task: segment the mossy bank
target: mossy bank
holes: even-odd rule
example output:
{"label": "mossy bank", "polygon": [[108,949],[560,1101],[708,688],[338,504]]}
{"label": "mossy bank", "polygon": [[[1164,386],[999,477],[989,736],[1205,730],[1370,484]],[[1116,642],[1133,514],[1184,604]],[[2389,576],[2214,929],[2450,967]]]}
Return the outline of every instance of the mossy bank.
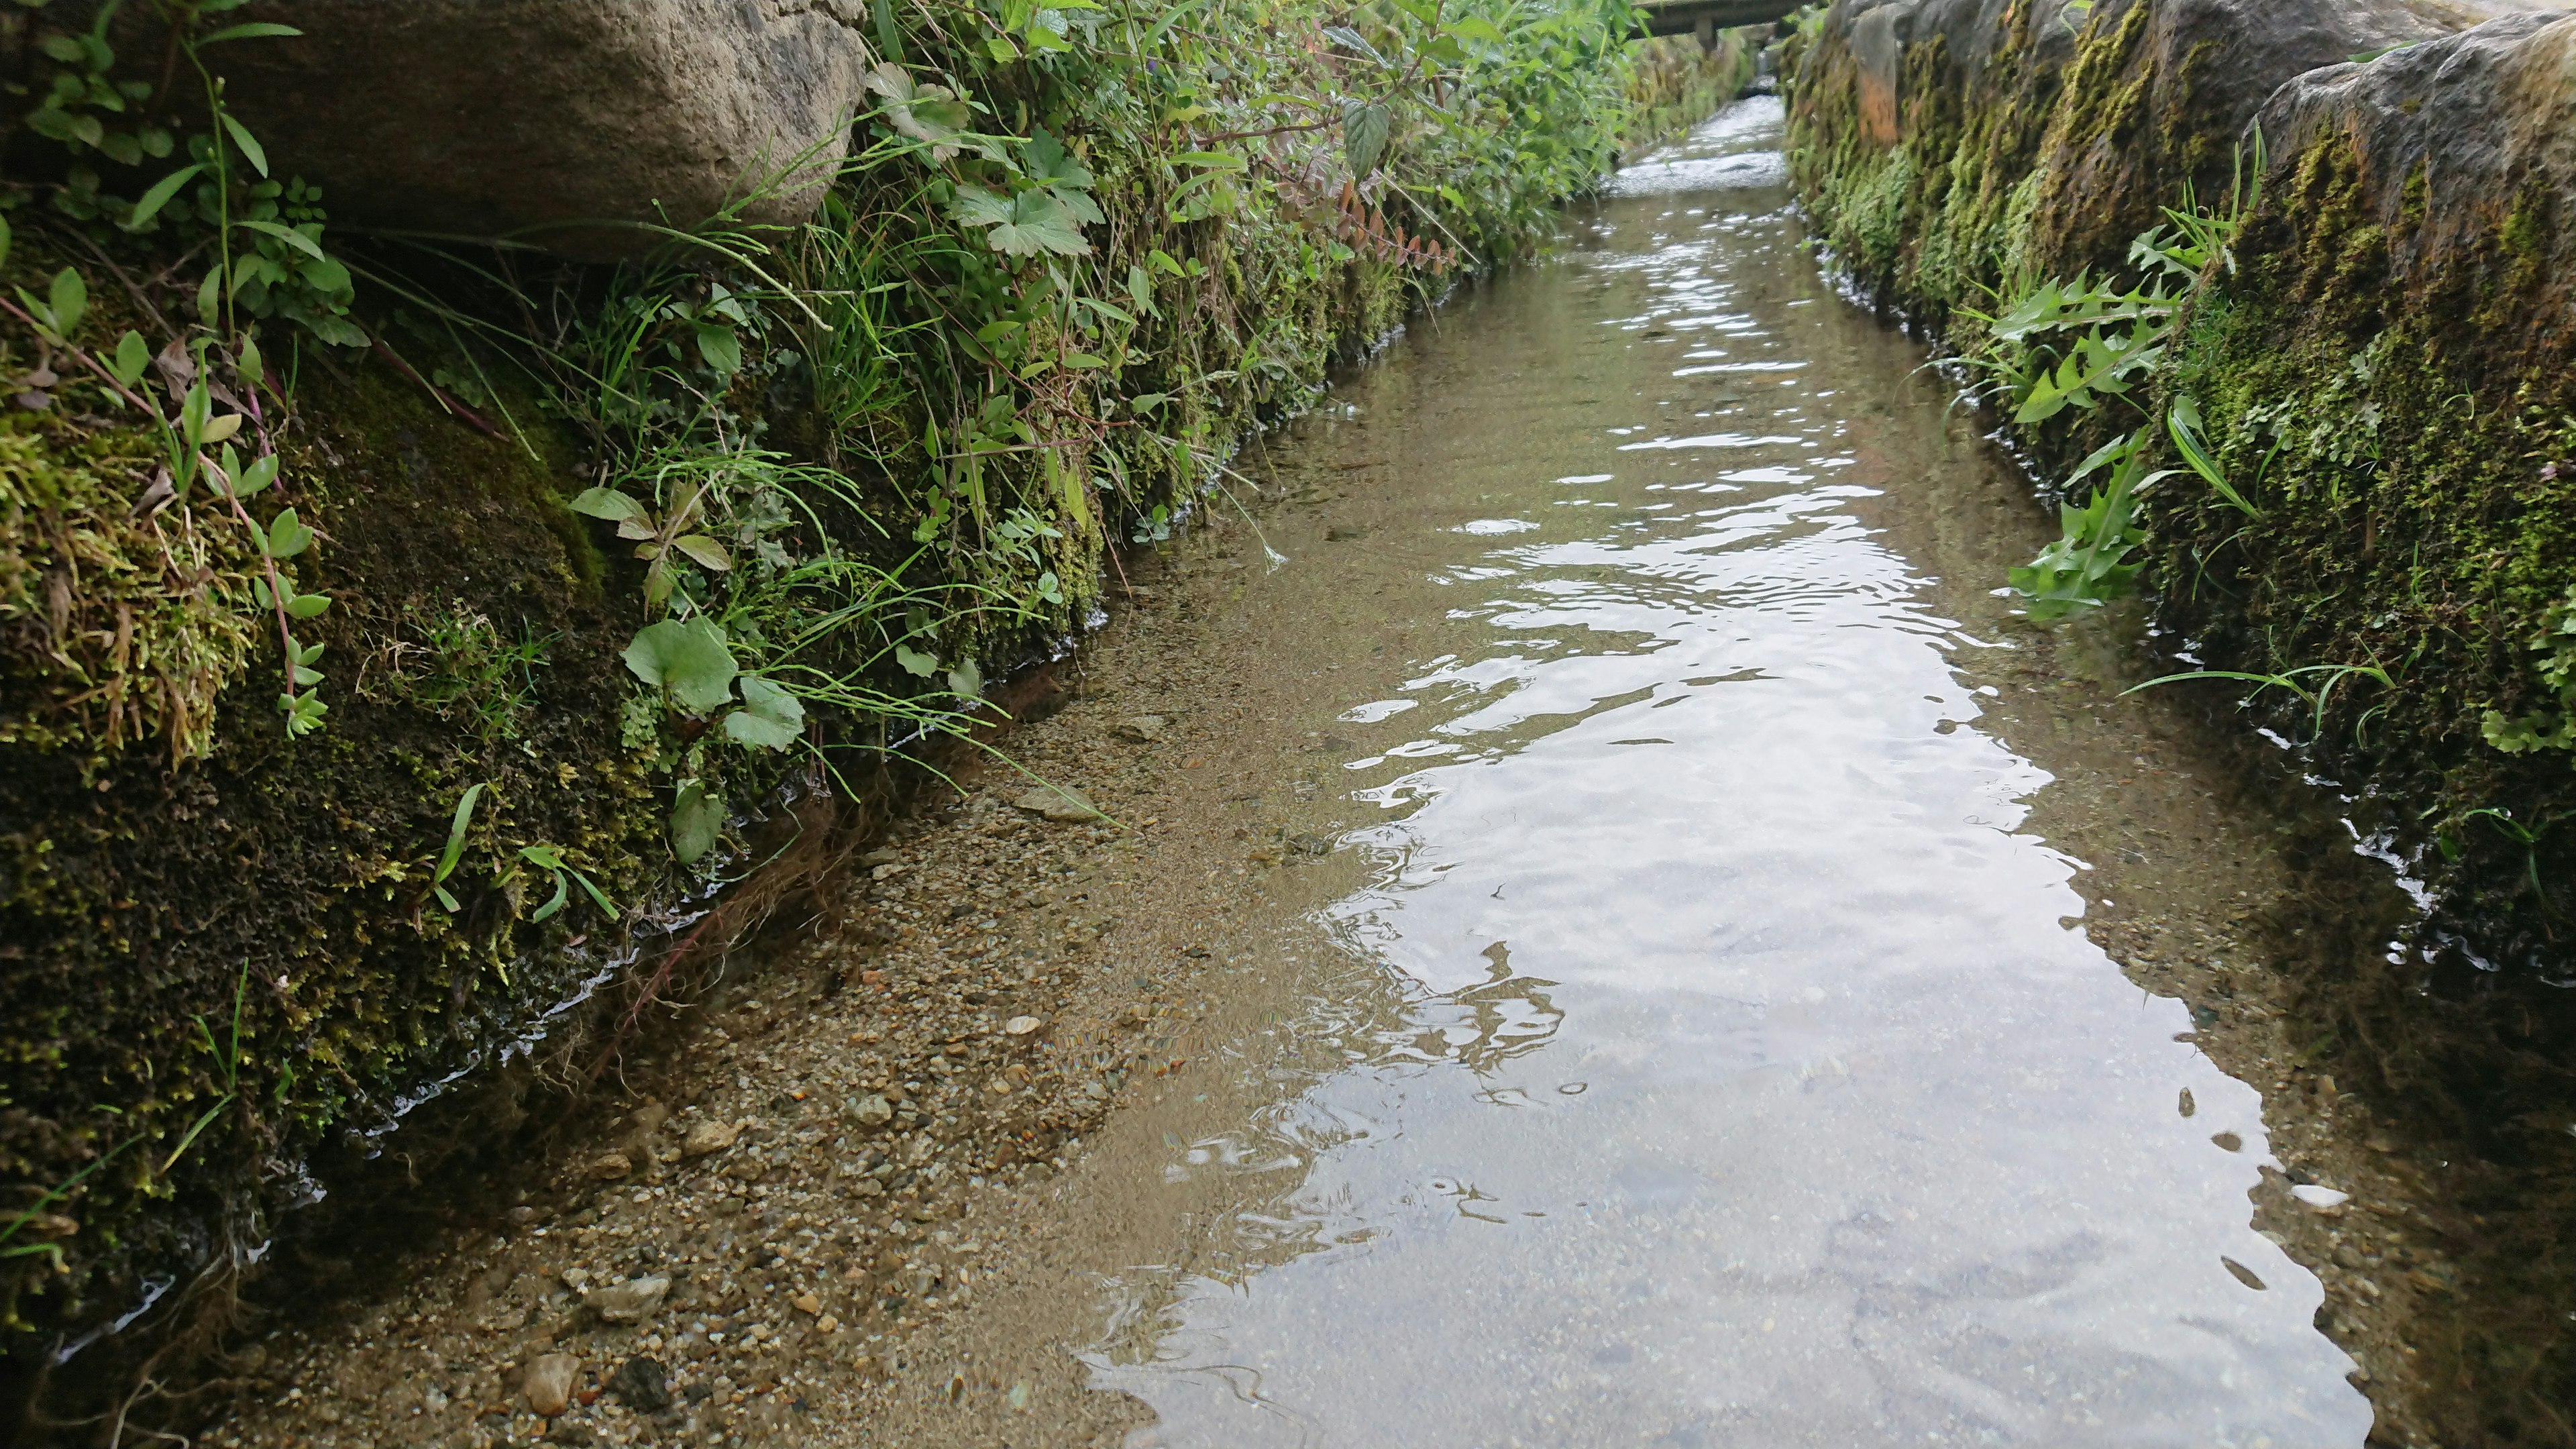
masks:
{"label": "mossy bank", "polygon": [[[2195,683],[2222,710],[2242,699],[2308,771],[2340,780],[2367,841],[2422,882],[2430,911],[2398,941],[2359,935],[2303,955],[2316,1054],[2390,1107],[2426,1116],[2494,1171],[2459,1223],[2492,1273],[2537,1272],[2567,1250],[2558,1196],[2576,1028],[2565,998],[2576,816],[2575,683],[2576,325],[2568,285],[2576,175],[2562,143],[2576,106],[2576,24],[2562,9],[2502,3],[2400,6],[2324,0],[2258,6],[2173,0],[1845,0],[1805,15],[1791,65],[1792,166],[1821,236],[1861,292],[1942,338],[2044,481],[2070,505],[2067,541],[2014,578],[2043,616],[2143,588],[2176,669],[2235,673]],[[2462,1441],[2564,1442],[2559,1325],[2501,1324],[2486,1340],[2442,1346],[2462,1394]]]}
{"label": "mossy bank", "polygon": [[[497,214],[461,238],[451,195],[434,238],[396,216],[335,217],[329,151],[260,146],[264,112],[224,63],[298,73],[298,7],[51,2],[0,21],[9,111],[0,446],[0,1126],[0,1303],[17,1436],[109,1440],[193,1415],[185,1388],[235,1323],[240,1280],[271,1270],[317,1203],[364,1212],[459,1148],[508,1153],[527,1103],[577,1089],[643,1021],[680,945],[744,885],[811,868],[856,837],[933,742],[970,739],[1006,696],[991,683],[1080,637],[1120,545],[1150,544],[1224,496],[1236,442],[1311,399],[1332,359],[1362,351],[1447,289],[1511,261],[1623,151],[1733,93],[1751,75],[1750,47],[1634,42],[1624,6],[1333,9],[1214,0],[1171,8],[854,7],[825,37],[862,114],[684,217],[651,203],[573,234]],[[310,147],[329,126],[274,119]],[[510,204],[542,207],[541,173]]]}

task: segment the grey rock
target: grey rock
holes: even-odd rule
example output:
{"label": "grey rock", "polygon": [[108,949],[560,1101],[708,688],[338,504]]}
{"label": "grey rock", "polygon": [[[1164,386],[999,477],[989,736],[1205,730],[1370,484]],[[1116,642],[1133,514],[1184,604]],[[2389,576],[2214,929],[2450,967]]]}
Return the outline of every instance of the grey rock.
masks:
{"label": "grey rock", "polygon": [[672,1286],[669,1277],[656,1275],[591,1290],[584,1295],[584,1303],[608,1323],[632,1323],[640,1321],[657,1311]]}
{"label": "grey rock", "polygon": [[[2438,39],[2505,10],[2530,7],[2511,0],[2103,0],[2070,15],[2067,0],[1834,0],[1817,44],[1800,65],[1796,106],[1850,106],[1867,141],[1896,147],[1919,125],[1959,127],[1964,116],[2014,114],[2052,123],[2021,142],[2049,148],[2028,229],[2041,252],[2028,260],[2056,274],[2119,268],[2130,237],[2154,224],[2187,183],[2214,197],[2229,184],[2237,142],[2277,89],[2305,72],[2346,62],[2348,57]],[[2129,35],[2088,97],[2061,93],[2083,34],[2101,42]],[[1994,184],[2009,186],[2035,170],[2028,154],[1989,155]],[[2117,125],[2080,108],[2107,106],[2114,95],[2138,102]],[[1920,235],[1932,219],[1908,218],[1902,230]]]}
{"label": "grey rock", "polygon": [[1039,786],[1024,792],[1013,801],[1015,807],[1057,823],[1076,823],[1106,818],[1096,805],[1080,792],[1059,786]]}
{"label": "grey rock", "polygon": [[874,1094],[859,1100],[852,1108],[852,1117],[863,1126],[870,1127],[881,1126],[892,1120],[895,1110],[886,1097],[880,1094]]}
{"label": "grey rock", "polygon": [[610,1378],[607,1389],[628,1407],[641,1413],[653,1413],[670,1407],[672,1399],[668,1386],[668,1373],[659,1360],[637,1355],[626,1360]]}
{"label": "grey rock", "polygon": [[[2364,188],[2393,236],[2406,238],[2390,258],[2400,276],[2482,264],[2480,243],[2502,231],[2508,215],[2543,192],[2557,217],[2576,211],[2576,16],[2556,12],[2515,15],[2382,56],[2371,63],[2330,65],[2296,77],[2273,94],[2260,119],[2280,170],[2323,141],[2341,140],[2358,156]],[[2564,266],[2570,230],[2562,224],[2555,231],[2554,266]],[[2410,196],[2409,185],[2421,175],[2422,194]]]}
{"label": "grey rock", "polygon": [[1114,733],[1120,737],[1137,743],[1152,743],[1161,741],[1167,733],[1169,721],[1166,717],[1158,715],[1140,715],[1120,720],[1114,727]]}
{"label": "grey rock", "polygon": [[847,122],[866,105],[866,0],[260,0],[225,19],[286,22],[303,36],[236,43],[222,53],[229,98],[280,169],[322,184],[333,220],[478,237],[511,235],[594,260],[636,252],[654,239],[631,223],[694,227],[750,194],[766,176],[789,174],[741,212],[747,221],[791,221],[809,213],[846,148]]}

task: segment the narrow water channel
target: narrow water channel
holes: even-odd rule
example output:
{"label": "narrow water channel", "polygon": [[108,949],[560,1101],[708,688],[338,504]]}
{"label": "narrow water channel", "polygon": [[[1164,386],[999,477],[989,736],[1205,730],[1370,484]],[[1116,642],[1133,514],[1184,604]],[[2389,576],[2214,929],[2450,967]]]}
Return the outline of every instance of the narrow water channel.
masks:
{"label": "narrow water channel", "polygon": [[[1341,518],[1272,576],[1314,610],[1284,668],[1313,673],[1325,763],[1299,792],[1357,872],[1317,913],[1344,973],[1235,1061],[1283,1095],[1230,1125],[1202,1105],[1150,1110],[1168,1184],[1230,1177],[1232,1195],[1187,1224],[1195,1248],[1105,1274],[1091,1382],[1151,1407],[1134,1446],[2024,1444],[2358,1446],[2373,1421],[2347,1356],[2314,1327],[2322,1288],[2252,1222],[2266,1143],[2260,1095],[2212,1065],[2183,1003],[2140,989],[2085,934],[2084,860],[2043,826],[2053,777],[1995,723],[2051,669],[1993,588],[2046,527],[1903,340],[1832,294],[1782,186],[1777,105],[1753,102],[1620,179],[1611,196],[1573,219],[1559,255],[1433,317],[1250,466]],[[2202,797],[2147,735],[2092,742],[2178,798]]]}

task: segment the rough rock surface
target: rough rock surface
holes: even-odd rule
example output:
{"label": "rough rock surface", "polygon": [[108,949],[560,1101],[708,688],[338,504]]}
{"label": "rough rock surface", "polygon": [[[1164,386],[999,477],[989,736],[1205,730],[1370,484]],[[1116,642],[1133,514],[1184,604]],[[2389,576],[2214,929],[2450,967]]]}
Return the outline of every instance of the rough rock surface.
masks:
{"label": "rough rock surface", "polygon": [[322,184],[334,220],[467,236],[512,235],[586,257],[621,253],[650,240],[650,233],[580,222],[698,224],[800,161],[785,183],[743,212],[750,221],[798,218],[820,197],[816,184],[845,154],[847,120],[863,106],[862,76],[870,62],[862,0],[261,0],[240,16],[295,25],[303,37],[236,44],[225,57],[229,94],[280,168]]}
{"label": "rough rock surface", "polygon": [[2244,129],[2282,82],[2317,67],[2453,33],[2501,7],[2457,0],[2097,0],[1838,0],[1802,44],[1791,105],[1800,177],[1839,256],[1879,298],[1939,321],[1954,307],[1983,305],[1982,288],[2013,276],[2117,267],[2131,238],[2191,186],[2210,196],[2229,184]]}
{"label": "rough rock surface", "polygon": [[2369,205],[2392,240],[2391,270],[2407,277],[2456,266],[2482,267],[2503,259],[2485,246],[2526,217],[2519,231],[2528,243],[2550,242],[2547,251],[2531,253],[2559,308],[2530,318],[2551,334],[2566,325],[2568,234],[2538,225],[2541,211],[2564,222],[2576,195],[2576,16],[2536,12],[2500,19],[2465,33],[2392,53],[2371,64],[2338,64],[2298,76],[2275,92],[2260,119],[2286,159],[2331,142],[2350,146]]}

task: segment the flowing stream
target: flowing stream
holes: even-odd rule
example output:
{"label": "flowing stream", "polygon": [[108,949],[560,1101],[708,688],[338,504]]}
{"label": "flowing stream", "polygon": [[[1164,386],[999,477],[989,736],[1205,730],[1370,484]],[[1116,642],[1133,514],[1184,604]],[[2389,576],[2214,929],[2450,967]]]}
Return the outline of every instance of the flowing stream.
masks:
{"label": "flowing stream", "polygon": [[[1331,712],[1330,760],[1306,792],[1358,872],[1317,911],[1345,972],[1273,1033],[1295,1069],[1236,1053],[1281,1094],[1241,1122],[1162,1130],[1165,1181],[1225,1176],[1250,1185],[1191,1222],[1200,1249],[1111,1275],[1092,1383],[1142,1400],[1160,1420],[1132,1445],[2033,1445],[2358,1446],[2372,1423],[2349,1358],[2313,1326],[2322,1288],[2252,1222],[2266,1144],[2261,1097],[2202,1054],[2187,1007],[2135,985],[2085,935],[2084,859],[2040,824],[2053,776],[1995,722],[2058,670],[1993,589],[2047,529],[1908,343],[1832,293],[1788,205],[1774,102],[1742,104],[1574,218],[1558,256],[1430,318],[1255,464],[1320,500],[1337,486],[1385,500],[1278,571],[1312,600],[1299,633]],[[2204,797],[2148,737],[2095,741],[2176,798]]]}

